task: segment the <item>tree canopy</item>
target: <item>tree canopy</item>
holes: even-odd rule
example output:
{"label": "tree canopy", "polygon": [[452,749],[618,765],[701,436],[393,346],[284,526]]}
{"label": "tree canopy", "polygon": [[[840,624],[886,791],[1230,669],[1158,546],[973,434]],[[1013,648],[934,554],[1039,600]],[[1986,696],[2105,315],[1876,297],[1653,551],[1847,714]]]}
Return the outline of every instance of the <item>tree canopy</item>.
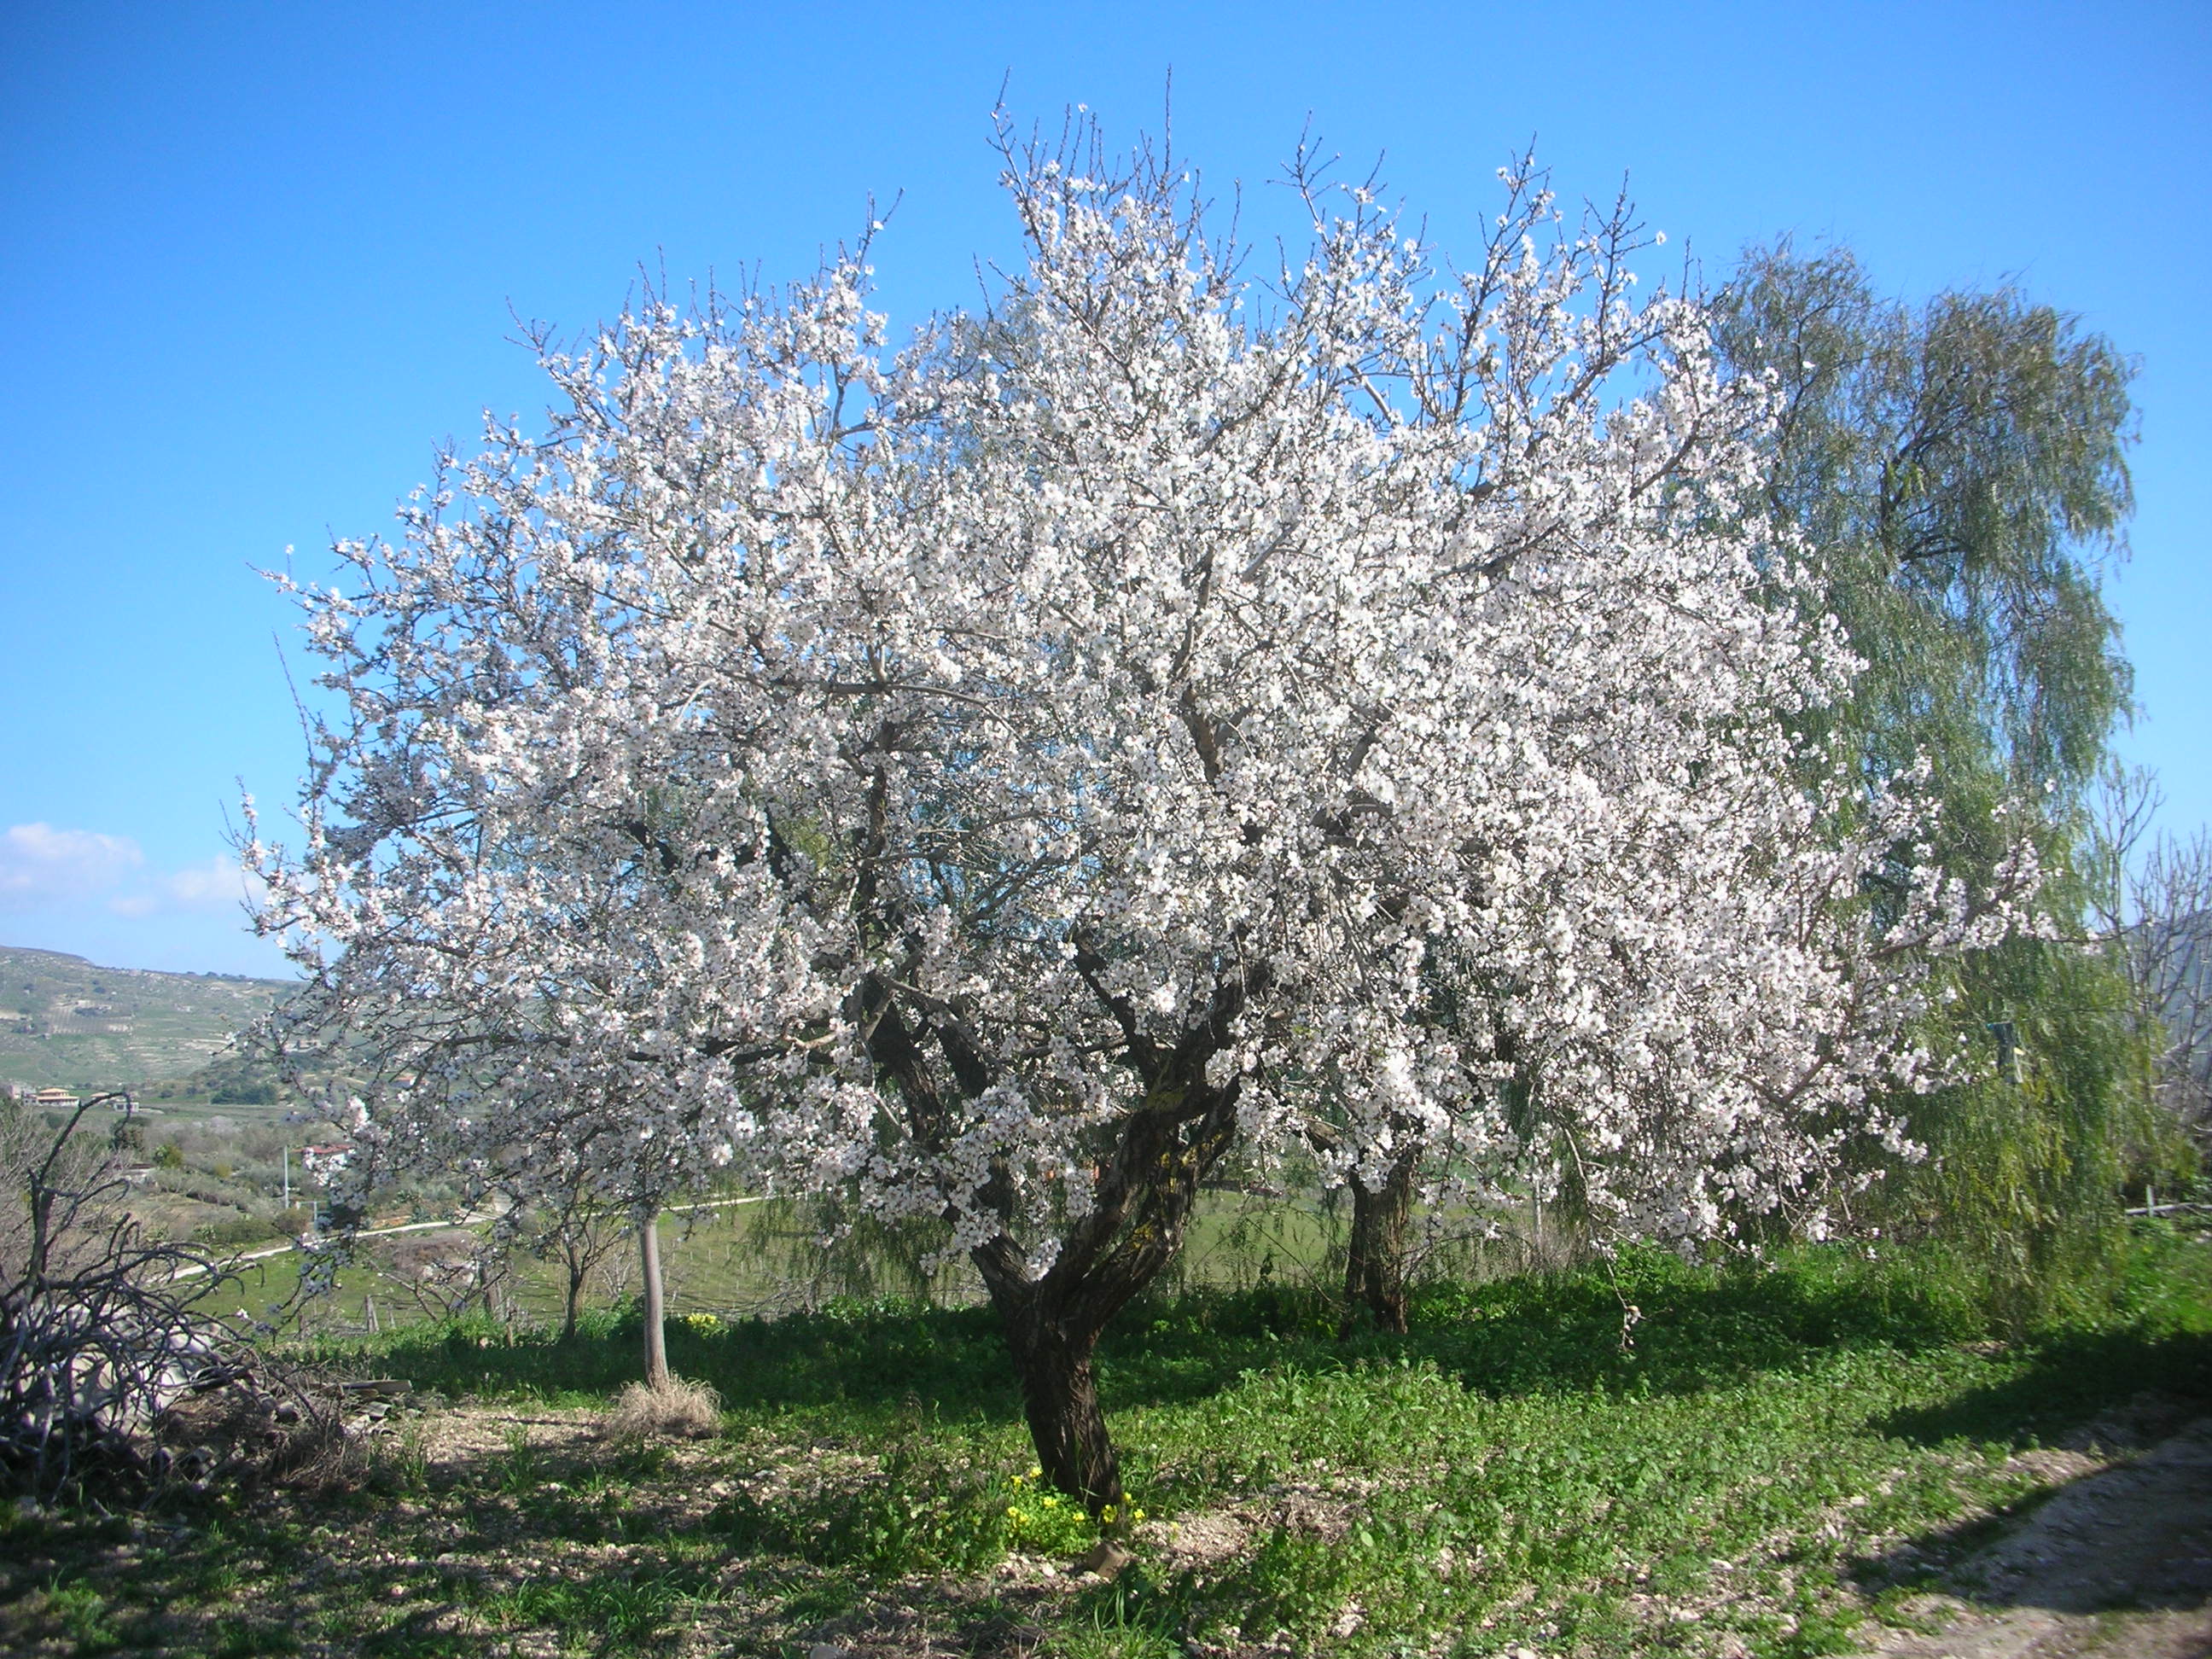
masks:
{"label": "tree canopy", "polygon": [[2058,938],[2021,937],[1946,972],[1956,992],[1930,1026],[1931,1041],[1969,1042],[1980,1057],[1972,1074],[1905,1108],[1925,1160],[1891,1165],[1878,1211],[1890,1222],[1940,1232],[1984,1254],[2007,1296],[2033,1302],[2111,1240],[2122,1176],[2151,1139],[2137,1030],[2121,964],[2084,949],[2100,875],[2092,812],[2118,724],[2130,712],[2130,675],[2101,580],[2125,551],[2133,365],[2108,339],[2014,287],[1944,291],[1917,307],[1881,295],[1847,248],[1801,254],[1786,241],[1750,252],[1717,300],[1717,343],[1732,371],[1774,387],[1778,417],[1768,435],[1768,511],[1799,535],[1819,592],[1865,663],[1850,696],[1815,713],[1834,752],[1851,751],[1871,778],[1923,763],[1946,808],[1934,840],[1939,860],[1971,876],[2009,845],[1990,814],[1997,802],[2024,802],[2049,875],[2044,898]]}
{"label": "tree canopy", "polygon": [[1990,856],[1972,890],[1934,861],[1923,769],[1869,781],[1807,737],[1856,665],[1760,505],[1765,388],[1722,374],[1700,306],[1634,283],[1639,233],[1626,206],[1569,222],[1533,168],[1507,170],[1504,210],[1475,262],[1451,272],[1372,198],[1295,168],[1314,240],[1265,287],[1245,279],[1186,173],[1149,151],[1117,163],[1088,133],[1042,150],[1000,136],[1028,253],[981,314],[941,317],[896,351],[869,304],[866,240],[792,290],[638,310],[577,350],[544,354],[562,401],[544,436],[499,427],[407,510],[399,542],[342,544],[348,590],[297,590],[340,713],[317,727],[300,857],[256,842],[269,909],[312,980],[282,1016],[290,1041],[367,1046],[359,1179],[430,1158],[571,1192],[579,1158],[626,1198],[729,1167],[787,1190],[843,1189],[869,1214],[940,1218],[1004,1316],[1044,1468],[1098,1510],[1121,1492],[1090,1371],[1098,1332],[1174,1256],[1201,1180],[1231,1148],[1299,1136],[1324,1094],[1337,1114],[1336,1167],[1374,1176],[1413,1144],[1448,1147],[1476,1194],[1566,1188],[1610,1236],[1697,1239],[1780,1212],[1816,1231],[1852,1147],[1898,1139],[1888,1103],[1945,1075],[1916,1036],[1930,962],[1996,936],[2036,880],[2031,846]]}
{"label": "tree canopy", "polygon": [[2130,710],[2130,674],[2100,583],[2106,565],[2125,555],[2124,524],[2134,505],[2124,453],[2133,434],[2130,361],[2076,319],[2011,289],[1944,291],[1917,308],[1880,295],[1848,249],[1800,256],[1787,241],[1749,252],[1719,297],[1717,342],[1732,369],[1771,379],[1778,394],[1766,495],[1778,519],[1800,528],[1826,600],[1868,664],[1839,713],[1851,722],[1871,763],[1890,769],[1929,756],[1947,792],[1987,791],[1990,780],[2038,795],[2049,785],[2075,805],[2102,769],[2114,723]]}

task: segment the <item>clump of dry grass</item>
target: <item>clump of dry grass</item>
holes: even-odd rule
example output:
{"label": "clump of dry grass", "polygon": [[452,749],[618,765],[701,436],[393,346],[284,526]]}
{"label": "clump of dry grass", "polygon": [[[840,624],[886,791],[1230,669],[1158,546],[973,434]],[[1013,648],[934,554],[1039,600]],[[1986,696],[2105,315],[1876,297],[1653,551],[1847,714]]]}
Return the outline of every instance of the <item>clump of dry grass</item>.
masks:
{"label": "clump of dry grass", "polygon": [[632,1382],[624,1389],[603,1421],[603,1431],[609,1440],[635,1442],[662,1437],[696,1438],[709,1437],[720,1431],[720,1396],[711,1386],[673,1376],[659,1389],[641,1382]]}

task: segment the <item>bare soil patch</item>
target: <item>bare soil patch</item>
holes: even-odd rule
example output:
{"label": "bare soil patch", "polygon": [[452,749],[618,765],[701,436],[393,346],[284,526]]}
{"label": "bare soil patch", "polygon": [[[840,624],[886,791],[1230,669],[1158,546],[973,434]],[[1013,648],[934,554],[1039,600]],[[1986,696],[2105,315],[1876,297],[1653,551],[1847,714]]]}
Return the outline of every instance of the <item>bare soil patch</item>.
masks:
{"label": "bare soil patch", "polygon": [[2127,1656],[2127,1659],[2200,1659],[2212,1653],[2212,1417],[2198,1418],[2145,1446],[2141,1442],[2172,1424],[2176,1404],[2147,1398],[2071,1437],[2068,1447],[2023,1454],[2063,1486],[2013,1529],[1951,1567],[1936,1589],[1904,1609],[1930,1629],[1891,1631],[1869,1651],[1887,1659],[2086,1659],[2088,1656]]}

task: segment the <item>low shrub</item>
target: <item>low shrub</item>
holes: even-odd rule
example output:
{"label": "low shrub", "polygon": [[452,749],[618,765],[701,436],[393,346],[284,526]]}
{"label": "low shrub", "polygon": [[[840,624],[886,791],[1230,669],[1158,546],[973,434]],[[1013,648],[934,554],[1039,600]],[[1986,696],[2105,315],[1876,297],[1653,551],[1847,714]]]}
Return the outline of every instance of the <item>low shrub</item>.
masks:
{"label": "low shrub", "polygon": [[191,1237],[194,1242],[215,1249],[234,1249],[267,1242],[277,1235],[270,1222],[248,1216],[204,1224],[193,1229]]}

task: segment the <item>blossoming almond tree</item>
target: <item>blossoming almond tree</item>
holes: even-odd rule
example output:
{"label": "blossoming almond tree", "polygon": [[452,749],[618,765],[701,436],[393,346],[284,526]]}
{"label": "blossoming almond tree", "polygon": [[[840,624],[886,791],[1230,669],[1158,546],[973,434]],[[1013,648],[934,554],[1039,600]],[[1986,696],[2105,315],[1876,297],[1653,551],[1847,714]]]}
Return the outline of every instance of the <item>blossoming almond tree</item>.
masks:
{"label": "blossoming almond tree", "polygon": [[794,1190],[839,1187],[877,1214],[944,1218],[1000,1311],[1043,1470],[1097,1512],[1122,1497],[1091,1365],[1099,1333],[1174,1257],[1204,1177],[1240,1138],[1264,1147],[1334,1114],[1339,1168],[1380,1189],[1412,1146],[1510,1158],[1512,1181],[1571,1179],[1616,1232],[1710,1235],[1743,1211],[1811,1202],[1844,1138],[1879,1132],[1865,1088],[1915,1074],[1898,1041],[1914,981],[1865,971],[1892,936],[1965,941],[1969,908],[1934,872],[1890,861],[1891,897],[1861,901],[1905,810],[1861,781],[1811,791],[1787,715],[1844,689],[1852,665],[1833,627],[1794,605],[1786,556],[1748,530],[1756,403],[1713,375],[1697,307],[1633,290],[1626,212],[1556,236],[1550,196],[1521,169],[1479,266],[1448,274],[1361,190],[1332,197],[1300,166],[1315,245],[1264,290],[1208,235],[1194,184],[1149,152],[1116,170],[1089,135],[1047,151],[1000,132],[1029,253],[982,315],[943,318],[895,354],[866,304],[866,246],[801,288],[684,313],[652,304],[575,355],[544,356],[564,403],[543,439],[506,428],[409,510],[400,543],[344,544],[350,591],[299,591],[341,713],[318,728],[300,855],[252,849],[311,989],[286,1015],[294,1042],[349,1042],[374,1072],[363,1096],[365,1170],[466,1156],[514,1181],[588,1157],[612,1195],[659,1194],[721,1164]]}

